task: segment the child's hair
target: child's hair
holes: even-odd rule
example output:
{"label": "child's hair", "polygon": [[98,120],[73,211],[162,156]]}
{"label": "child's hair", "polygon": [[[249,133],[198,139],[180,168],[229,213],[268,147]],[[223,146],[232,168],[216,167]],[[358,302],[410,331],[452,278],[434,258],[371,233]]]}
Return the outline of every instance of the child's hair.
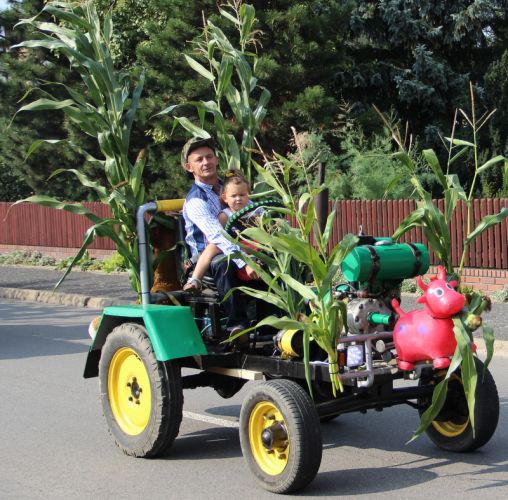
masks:
{"label": "child's hair", "polygon": [[250,193],[250,188],[249,184],[241,171],[237,169],[229,169],[224,175],[223,191],[225,191],[228,185],[232,184],[233,185],[237,185],[245,183],[247,186]]}

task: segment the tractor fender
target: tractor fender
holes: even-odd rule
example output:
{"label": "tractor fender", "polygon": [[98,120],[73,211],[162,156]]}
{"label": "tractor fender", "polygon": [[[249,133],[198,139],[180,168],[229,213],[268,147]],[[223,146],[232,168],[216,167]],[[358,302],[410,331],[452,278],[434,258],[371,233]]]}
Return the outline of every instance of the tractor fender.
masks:
{"label": "tractor fender", "polygon": [[189,307],[185,306],[171,306],[151,304],[147,305],[111,306],[104,309],[98,329],[89,351],[85,365],[84,378],[98,377],[98,366],[102,348],[108,335],[118,325],[129,322],[143,324],[147,330],[157,361],[163,361],[197,355],[206,355],[207,351]]}

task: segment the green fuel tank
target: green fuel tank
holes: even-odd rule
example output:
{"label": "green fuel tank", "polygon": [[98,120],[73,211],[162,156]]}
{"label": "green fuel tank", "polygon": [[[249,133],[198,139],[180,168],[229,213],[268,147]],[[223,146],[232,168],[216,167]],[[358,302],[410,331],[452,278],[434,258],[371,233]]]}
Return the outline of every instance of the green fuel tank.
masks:
{"label": "green fuel tank", "polygon": [[375,244],[358,246],[347,255],[342,264],[341,269],[344,276],[349,282],[369,282],[373,281],[402,280],[425,274],[429,267],[429,253],[426,247],[420,243],[395,243],[392,239],[378,238]]}

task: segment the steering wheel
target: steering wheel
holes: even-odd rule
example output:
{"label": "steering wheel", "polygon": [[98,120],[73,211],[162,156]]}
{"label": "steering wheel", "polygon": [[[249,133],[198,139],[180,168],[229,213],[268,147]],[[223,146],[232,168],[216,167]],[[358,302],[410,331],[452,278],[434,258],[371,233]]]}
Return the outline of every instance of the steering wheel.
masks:
{"label": "steering wheel", "polygon": [[226,232],[232,236],[236,236],[233,231],[236,223],[242,218],[250,214],[256,210],[261,207],[284,207],[284,205],[281,201],[271,198],[266,199],[262,199],[251,203],[246,206],[232,215],[228,220],[224,228]]}

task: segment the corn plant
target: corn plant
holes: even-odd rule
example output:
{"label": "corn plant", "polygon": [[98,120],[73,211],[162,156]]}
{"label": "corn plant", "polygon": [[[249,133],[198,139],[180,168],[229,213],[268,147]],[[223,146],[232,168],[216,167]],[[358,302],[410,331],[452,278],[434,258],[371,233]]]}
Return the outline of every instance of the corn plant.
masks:
{"label": "corn plant", "polygon": [[[247,50],[248,46],[256,43],[255,37],[257,33],[253,28],[255,21],[255,10],[253,6],[236,1],[228,3],[219,9],[220,14],[237,28],[239,35],[239,48],[235,47],[221,29],[208,20],[201,36],[195,44],[196,58],[185,55],[186,60],[191,68],[199,75],[207,79],[213,87],[216,100],[206,101],[192,101],[182,104],[169,106],[157,115],[168,114],[174,116],[174,126],[180,125],[195,137],[209,138],[210,134],[205,128],[205,120],[208,114],[213,118],[213,126],[219,146],[220,164],[226,168],[242,169],[250,183],[252,172],[252,154],[254,147],[254,140],[267,111],[266,107],[271,96],[268,90],[259,86],[254,74],[257,58],[256,54]],[[177,116],[187,107],[194,107],[198,116],[198,125],[185,116]],[[241,140],[239,143],[232,131],[233,123],[240,128]],[[233,118],[226,118],[232,114]]]}
{"label": "corn plant", "polygon": [[[311,393],[309,349],[310,341],[314,341],[328,354],[329,372],[334,395],[343,389],[338,369],[337,344],[343,328],[346,315],[346,303],[332,299],[332,283],[344,258],[356,244],[359,238],[349,234],[329,251],[328,245],[332,232],[335,210],[329,214],[324,231],[320,230],[314,203],[314,198],[324,187],[311,189],[310,180],[307,176],[308,191],[299,197],[294,196],[290,189],[290,179],[301,165],[276,154],[275,160],[262,166],[253,163],[260,177],[281,198],[285,208],[276,209],[281,217],[261,216],[255,225],[242,231],[241,238],[259,249],[241,257],[256,271],[260,278],[268,287],[268,291],[262,291],[246,286],[240,287],[245,293],[274,305],[286,314],[282,317],[270,316],[263,319],[256,326],[269,326],[281,329],[292,329],[303,331],[304,358],[306,379]],[[309,274],[312,281],[305,282]],[[295,224],[288,223],[292,219]],[[260,265],[257,259],[265,265]]]}
{"label": "corn plant", "polygon": [[[508,216],[508,208],[503,208],[498,214],[485,216],[475,228],[471,228],[471,213],[475,187],[480,173],[503,162],[506,172],[507,164],[504,156],[496,156],[480,165],[479,158],[478,133],[493,115],[494,111],[485,114],[478,119],[476,113],[473,87],[470,83],[471,115],[461,108],[455,113],[451,136],[443,141],[447,149],[448,157],[446,169],[443,169],[435,152],[429,149],[423,151],[423,157],[434,173],[444,192],[444,211],[439,210],[433,203],[431,194],[425,190],[417,176],[417,166],[412,156],[406,149],[399,130],[380,113],[394,140],[399,147],[399,151],[394,155],[401,163],[406,171],[402,175],[409,175],[416,192],[420,199],[417,203],[417,208],[402,221],[393,236],[396,240],[413,228],[421,227],[433,251],[439,260],[445,267],[448,274],[460,278],[470,245],[481,233],[499,223]],[[472,353],[473,332],[478,326],[467,319],[478,316],[488,307],[489,300],[473,292],[464,311],[453,318],[457,347],[445,378],[437,385],[433,395],[431,406],[423,413],[420,424],[413,437],[419,436],[436,417],[444,405],[449,377],[459,366],[468,405],[470,419],[474,430],[474,410],[477,375]],[[459,266],[455,274],[452,259],[452,241],[450,231],[451,219],[459,201],[465,202],[467,209],[466,235]],[[451,168],[456,161],[472,150],[473,159],[471,184],[467,193],[461,184],[457,175],[450,172]],[[487,358],[484,366],[487,367],[493,355],[494,337],[492,328],[483,323],[482,331],[487,350]],[[459,114],[464,118],[472,133],[472,141],[456,138],[455,133],[455,125]]]}
{"label": "corn plant", "polygon": [[[69,97],[64,100],[57,100],[45,91],[38,89],[43,97],[21,107],[17,112],[55,110],[60,110],[86,134],[96,139],[103,157],[99,160],[77,145],[67,140],[41,139],[32,144],[26,156],[31,154],[42,144],[64,142],[84,156],[85,160],[103,169],[108,185],[104,186],[101,182],[90,178],[76,169],[59,169],[53,172],[50,177],[64,173],[74,174],[82,184],[93,191],[100,201],[110,206],[113,216],[109,218],[99,218],[80,203],[67,203],[48,196],[36,195],[17,202],[30,202],[86,216],[93,224],[86,233],[81,247],[69,265],[58,286],[84,254],[87,248],[97,236],[105,236],[114,241],[118,251],[128,264],[130,282],[136,292],[140,293],[139,260],[136,236],[135,212],[137,207],[145,202],[145,193],[142,177],[146,159],[141,152],[133,164],[129,158],[129,144],[131,130],[143,87],[143,75],[135,86],[131,82],[128,74],[115,69],[110,50],[113,26],[110,15],[106,15],[101,25],[93,1],[75,3],[53,1],[46,4],[41,12],[33,18],[21,20],[19,24],[29,24],[35,28],[38,38],[24,41],[15,47],[38,48],[51,50],[68,59],[71,69],[79,74],[84,84],[85,93],[64,85]],[[52,17],[57,22],[40,21],[43,12]]]}

